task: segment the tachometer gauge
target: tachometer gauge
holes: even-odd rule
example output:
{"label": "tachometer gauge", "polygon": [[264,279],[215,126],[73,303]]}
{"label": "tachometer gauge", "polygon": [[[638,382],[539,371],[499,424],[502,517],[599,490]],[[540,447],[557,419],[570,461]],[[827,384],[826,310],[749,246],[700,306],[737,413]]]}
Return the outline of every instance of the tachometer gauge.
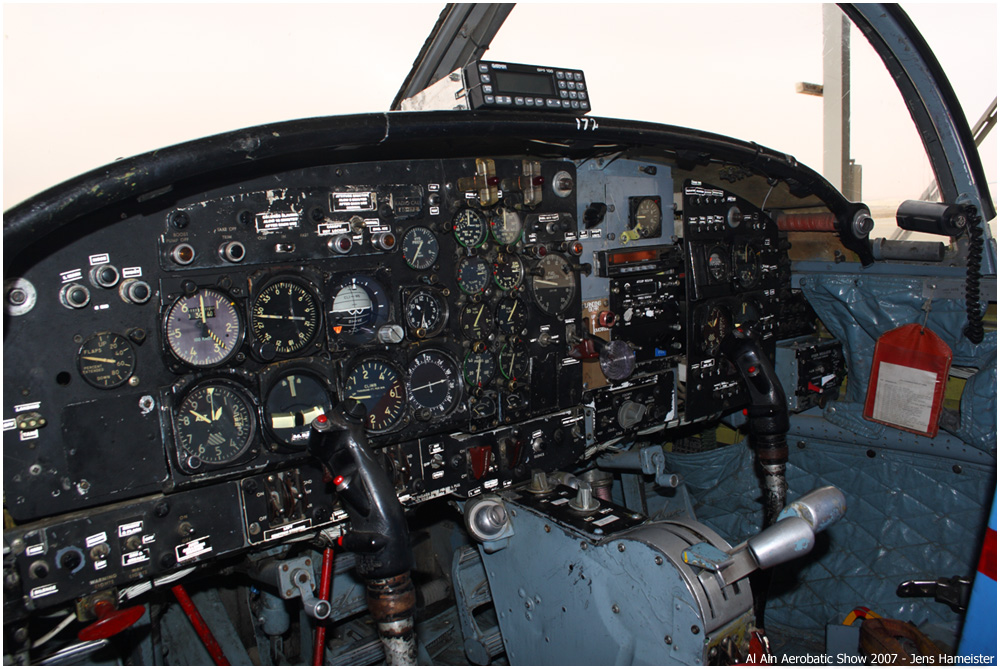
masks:
{"label": "tachometer gauge", "polygon": [[225,363],[236,354],[244,334],[242,322],[233,300],[219,290],[206,288],[178,298],[169,308],[164,325],[165,336],[170,352],[183,362],[193,367],[210,367]]}
{"label": "tachometer gauge", "polygon": [[502,334],[509,335],[513,335],[520,334],[526,326],[527,322],[527,309],[525,304],[521,299],[511,296],[507,296],[500,300],[497,306],[496,313],[497,328]]}
{"label": "tachometer gauge", "polygon": [[532,294],[538,307],[545,313],[554,316],[559,316],[570,307],[576,294],[576,277],[569,263],[561,256],[554,254],[549,254],[540,260],[534,269],[531,281]]}
{"label": "tachometer gauge", "polygon": [[175,421],[177,442],[184,464],[195,469],[201,462],[215,465],[228,463],[240,457],[250,445],[254,432],[254,425],[252,404],[242,391],[223,383],[215,383],[197,387],[185,397],[176,410]]}
{"label": "tachometer gauge", "polygon": [[354,366],[348,375],[345,385],[345,397],[361,402],[366,408],[365,426],[368,431],[374,433],[386,432],[394,428],[404,415],[406,404],[404,381],[399,371],[390,363],[382,359],[374,358],[362,362]]}
{"label": "tachometer gauge", "polygon": [[721,307],[715,306],[709,310],[701,326],[701,332],[703,344],[703,350],[710,355],[714,355],[718,352],[722,342],[729,333],[730,323],[725,310]]}
{"label": "tachometer gauge", "polygon": [[433,232],[425,227],[418,226],[409,229],[404,235],[402,243],[402,255],[408,266],[414,269],[423,271],[432,267],[438,258],[439,250],[439,243]]}
{"label": "tachometer gauge", "polygon": [[709,252],[707,260],[708,270],[709,275],[714,283],[718,283],[727,281],[729,277],[728,263],[726,250],[721,247],[714,247]]}
{"label": "tachometer gauge", "polygon": [[429,349],[418,354],[409,365],[407,387],[409,400],[415,409],[425,411],[436,420],[445,416],[453,411],[461,397],[458,365],[445,353]]}
{"label": "tachometer gauge", "polygon": [[78,370],[85,381],[96,388],[111,389],[124,384],[132,375],[135,369],[136,361],[135,354],[129,341],[123,336],[109,332],[94,334],[84,342],[77,355]]}
{"label": "tachometer gauge", "polygon": [[466,357],[463,363],[463,376],[466,382],[471,386],[475,388],[479,388],[488,384],[493,378],[496,372],[496,363],[491,353],[487,351],[472,351]]}
{"label": "tachometer gauge", "polygon": [[462,334],[466,339],[475,341],[484,340],[493,332],[494,325],[492,311],[489,304],[485,302],[472,302],[463,308],[459,318]]}
{"label": "tachometer gauge", "polygon": [[750,241],[745,241],[734,244],[732,255],[733,277],[739,287],[746,289],[754,287],[758,280],[760,273],[760,252]]}
{"label": "tachometer gauge", "polygon": [[478,256],[462,257],[457,266],[457,279],[460,288],[467,294],[477,294],[483,292],[489,284],[491,273],[490,267],[486,260]]}
{"label": "tachometer gauge", "polygon": [[329,312],[329,324],[335,337],[349,344],[362,344],[373,340],[379,327],[388,320],[389,304],[385,291],[380,284],[368,276],[354,275],[343,279],[335,285],[331,292],[333,296]]}
{"label": "tachometer gauge", "polygon": [[299,447],[304,448],[308,440],[312,421],[318,416],[332,411],[334,403],[330,392],[322,381],[311,373],[304,371],[290,371],[278,379],[268,390],[264,402],[264,416],[265,428],[277,441],[286,446]]}
{"label": "tachometer gauge", "polygon": [[416,337],[421,339],[433,337],[440,333],[446,323],[448,316],[447,305],[443,297],[436,292],[429,289],[419,289],[408,295],[403,308],[406,325]]}
{"label": "tachometer gauge", "polygon": [[517,243],[520,238],[522,233],[523,225],[520,215],[515,211],[505,208],[500,208],[492,213],[489,222],[490,228],[494,237],[499,244],[506,245],[512,245]]}
{"label": "tachometer gauge", "polygon": [[484,215],[475,209],[463,209],[457,213],[453,221],[455,238],[460,245],[467,248],[477,248],[483,245],[487,238],[489,229]]}
{"label": "tachometer gauge", "polygon": [[502,375],[506,378],[513,381],[524,380],[527,378],[529,369],[529,360],[527,352],[522,346],[514,343],[507,343],[501,349],[499,353],[499,364]]}
{"label": "tachometer gauge", "polygon": [[258,343],[266,347],[272,347],[277,353],[286,355],[295,354],[311,344],[319,332],[319,308],[317,299],[309,288],[294,279],[278,279],[266,285],[253,300],[250,316],[250,329]]}
{"label": "tachometer gauge", "polygon": [[509,291],[519,286],[522,280],[524,272],[523,265],[520,259],[516,255],[500,253],[494,265],[493,269],[494,281],[499,288],[504,291]]}

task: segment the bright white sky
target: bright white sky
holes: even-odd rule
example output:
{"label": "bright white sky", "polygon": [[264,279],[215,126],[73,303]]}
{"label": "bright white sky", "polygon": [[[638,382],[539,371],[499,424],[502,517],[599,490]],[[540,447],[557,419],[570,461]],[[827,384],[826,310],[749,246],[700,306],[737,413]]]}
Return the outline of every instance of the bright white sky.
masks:
{"label": "bright white sky", "polygon": [[[387,110],[443,4],[224,4],[4,5],[4,140],[3,209],[62,181],[120,158],[224,131],[287,119]],[[548,4],[518,4],[488,52],[496,60],[580,67],[587,74],[595,115],[653,121],[698,128],[753,141],[791,154],[818,171],[822,168],[822,101],[793,92],[796,81],[823,83],[820,5]],[[852,32],[852,155],[864,168],[864,200],[916,197],[931,180],[931,171],[894,85],[862,35]],[[995,4],[905,5],[938,55],[973,123],[997,94],[997,8]],[[982,154],[996,192],[996,134]]]}

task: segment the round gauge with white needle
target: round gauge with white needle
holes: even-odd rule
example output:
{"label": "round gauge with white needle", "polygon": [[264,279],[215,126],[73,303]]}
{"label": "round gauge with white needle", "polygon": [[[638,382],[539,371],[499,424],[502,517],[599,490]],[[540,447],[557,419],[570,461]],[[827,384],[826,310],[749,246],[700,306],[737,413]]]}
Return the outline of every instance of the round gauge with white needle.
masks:
{"label": "round gauge with white needle", "polygon": [[406,299],[403,309],[405,322],[410,331],[419,339],[423,339],[433,337],[440,333],[447,321],[448,315],[447,303],[439,293],[430,289],[422,288],[410,294]]}
{"label": "round gauge with white needle", "polygon": [[226,383],[210,383],[196,388],[185,396],[175,412],[175,433],[179,451],[183,464],[195,468],[202,463],[217,465],[231,462],[241,456],[250,445],[255,430],[253,405],[242,391]]}
{"label": "round gauge with white needle", "polygon": [[538,262],[532,273],[531,284],[532,293],[537,305],[543,312],[552,316],[559,316],[571,306],[576,295],[576,276],[570,264],[562,257],[556,254],[548,254]]}
{"label": "round gauge with white needle", "polygon": [[287,372],[271,385],[264,400],[263,407],[265,429],[282,445],[303,448],[308,441],[311,423],[317,417],[332,411],[334,403],[331,393],[323,381],[308,371],[293,370]]}
{"label": "round gauge with white needle", "polygon": [[527,324],[527,307],[524,301],[514,296],[507,296],[500,300],[497,306],[496,313],[497,328],[503,335],[514,335],[519,334],[523,331]]}
{"label": "round gauge with white needle", "polygon": [[127,339],[121,335],[109,332],[94,334],[84,342],[77,355],[78,369],[85,380],[92,386],[102,389],[111,389],[122,385],[131,377],[136,365],[136,357],[131,345]]}
{"label": "round gauge with white needle", "polygon": [[506,245],[512,245],[517,243],[521,237],[523,227],[523,223],[520,215],[515,211],[502,206],[491,214],[489,222],[490,228],[494,237],[499,244]]}
{"label": "round gauge with white needle", "polygon": [[465,306],[459,316],[460,327],[465,338],[474,341],[485,340],[493,332],[494,326],[492,309],[488,302],[481,301],[471,303]]}
{"label": "round gauge with white needle", "polygon": [[485,216],[479,211],[467,208],[458,212],[453,220],[454,232],[456,239],[461,246],[472,249],[482,246],[486,241],[489,231]]}
{"label": "round gauge with white needle", "polygon": [[402,254],[407,265],[413,269],[422,271],[431,268],[437,260],[439,252],[439,243],[434,233],[426,227],[416,226],[408,230],[405,234],[402,241]]}
{"label": "round gauge with white needle", "polygon": [[488,351],[472,351],[466,357],[463,363],[463,376],[466,382],[471,386],[475,388],[480,388],[489,384],[492,380],[496,372],[496,362],[492,354]]}
{"label": "round gauge with white needle", "polygon": [[458,365],[451,357],[441,351],[433,350],[424,350],[412,360],[407,370],[408,374],[407,387],[408,397],[413,407],[419,411],[424,410],[432,417],[439,418],[451,413],[457,405],[461,397],[461,390]]}
{"label": "round gauge with white needle", "polygon": [[380,358],[370,358],[355,365],[348,374],[344,387],[344,397],[363,403],[367,412],[364,422],[366,429],[373,433],[380,433],[392,430],[404,416],[406,405],[406,392],[402,375],[393,364]]}
{"label": "round gauge with white needle", "polygon": [[311,290],[298,280],[289,278],[275,280],[265,285],[254,298],[250,313],[250,329],[258,344],[268,347],[280,354],[289,355],[297,353],[311,344],[319,332],[320,311],[317,299]]}
{"label": "round gauge with white needle", "polygon": [[213,288],[202,288],[189,295],[184,295],[176,299],[168,310],[164,323],[165,339],[170,352],[183,362],[193,367],[203,368],[221,365],[236,355],[244,335],[243,323],[234,301],[223,292]]}

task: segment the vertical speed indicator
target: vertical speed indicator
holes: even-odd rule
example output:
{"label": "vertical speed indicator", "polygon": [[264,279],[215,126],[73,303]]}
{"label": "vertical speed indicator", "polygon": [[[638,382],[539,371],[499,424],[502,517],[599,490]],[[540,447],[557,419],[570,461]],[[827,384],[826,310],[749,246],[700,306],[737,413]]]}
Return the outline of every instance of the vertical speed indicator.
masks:
{"label": "vertical speed indicator", "polygon": [[344,396],[362,403],[367,411],[365,426],[368,431],[374,433],[386,432],[394,428],[404,415],[406,406],[406,391],[402,374],[392,365],[386,361],[378,358],[373,358],[361,362],[353,367],[346,380]]}

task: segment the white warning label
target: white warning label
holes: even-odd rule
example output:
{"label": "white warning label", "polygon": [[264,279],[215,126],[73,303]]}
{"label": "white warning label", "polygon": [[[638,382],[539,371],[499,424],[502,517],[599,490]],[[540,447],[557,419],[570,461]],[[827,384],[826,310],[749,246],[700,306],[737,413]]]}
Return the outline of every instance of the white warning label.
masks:
{"label": "white warning label", "polygon": [[376,193],[372,192],[335,192],[331,194],[332,210],[337,212],[354,211],[374,211],[376,208]]}

